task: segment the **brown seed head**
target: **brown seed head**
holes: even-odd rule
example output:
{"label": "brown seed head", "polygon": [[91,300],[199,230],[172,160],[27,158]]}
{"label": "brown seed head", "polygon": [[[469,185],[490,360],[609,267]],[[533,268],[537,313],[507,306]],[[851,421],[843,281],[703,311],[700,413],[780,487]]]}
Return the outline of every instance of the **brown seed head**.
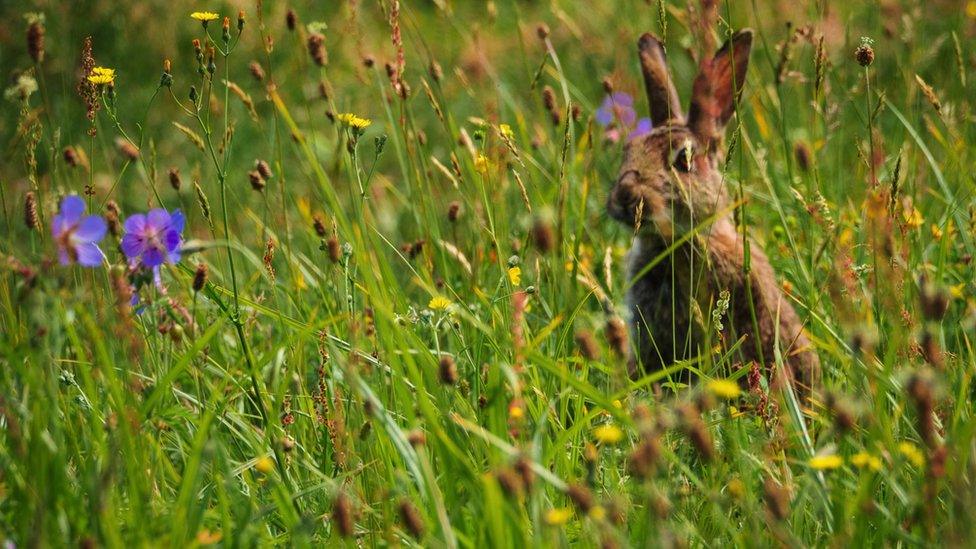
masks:
{"label": "brown seed head", "polygon": [[863,43],[855,50],[854,54],[856,61],[863,67],[868,67],[873,63],[875,56],[875,52],[870,44]]}
{"label": "brown seed head", "polygon": [[607,320],[605,331],[605,335],[609,346],[617,355],[622,357],[627,355],[628,349],[628,340],[626,324],[620,317],[614,316]]}
{"label": "brown seed head", "polygon": [[324,221],[318,213],[313,216],[313,228],[316,234],[320,238],[325,238],[327,234],[327,229]]}
{"label": "brown seed head", "polygon": [[580,330],[575,333],[574,338],[581,356],[588,360],[597,360],[599,357],[599,348],[593,334],[587,330]]}
{"label": "brown seed head", "polygon": [[354,535],[355,521],[353,504],[346,494],[341,491],[336,497],[333,505],[332,514],[332,522],[341,536],[345,538],[350,538]]}
{"label": "brown seed head", "polygon": [[438,369],[440,382],[445,385],[455,385],[458,380],[458,374],[455,362],[449,355],[442,355],[439,361],[439,367]]}
{"label": "brown seed head", "polygon": [[289,31],[294,31],[297,26],[297,15],[293,9],[288,9],[285,18],[286,26]]}
{"label": "brown seed head", "polygon": [[205,287],[208,279],[208,268],[206,264],[201,263],[196,266],[192,286],[194,292],[199,292]]}
{"label": "brown seed head", "polygon": [[27,228],[33,230],[39,229],[40,225],[40,221],[38,211],[36,195],[32,190],[25,194],[24,211],[24,217]]}
{"label": "brown seed head", "polygon": [[43,63],[45,52],[45,29],[41,20],[35,19],[29,23],[26,36],[28,53],[33,61],[38,64]]}
{"label": "brown seed head", "polygon": [[791,499],[789,492],[782,486],[771,479],[766,479],[763,485],[763,494],[767,510],[772,518],[778,521],[785,520],[789,515]]}
{"label": "brown seed head", "polygon": [[308,36],[307,44],[308,52],[317,66],[325,66],[328,60],[327,53],[325,46],[325,36],[320,33],[313,33]]}
{"label": "brown seed head", "polygon": [[266,76],[264,69],[258,61],[255,60],[250,62],[249,69],[252,76],[255,80],[259,82],[263,82]]}
{"label": "brown seed head", "polygon": [[268,163],[266,161],[258,159],[260,160],[256,160],[255,166],[255,170],[260,174],[263,179],[268,180],[272,178],[273,174]]}
{"label": "brown seed head", "polygon": [[458,201],[452,201],[448,207],[447,215],[448,221],[452,223],[456,223],[461,213],[461,203]]}
{"label": "brown seed head", "polygon": [[248,176],[251,187],[256,191],[262,191],[265,186],[265,182],[260,173],[256,170],[252,170],[248,172]]}
{"label": "brown seed head", "polygon": [[182,183],[179,168],[175,167],[170,167],[168,171],[168,179],[171,186],[174,190],[179,191],[181,187]]}
{"label": "brown seed head", "polygon": [[550,34],[550,30],[547,24],[541,23],[537,26],[536,31],[537,35],[540,40],[544,40],[548,38]]}
{"label": "brown seed head", "polygon": [[425,525],[422,517],[416,506],[409,499],[402,498],[398,505],[399,514],[404,527],[415,539],[420,540],[424,537],[425,529]]}
{"label": "brown seed head", "polygon": [[567,489],[567,495],[581,513],[588,513],[592,508],[594,504],[593,495],[589,488],[581,484],[572,484]]}

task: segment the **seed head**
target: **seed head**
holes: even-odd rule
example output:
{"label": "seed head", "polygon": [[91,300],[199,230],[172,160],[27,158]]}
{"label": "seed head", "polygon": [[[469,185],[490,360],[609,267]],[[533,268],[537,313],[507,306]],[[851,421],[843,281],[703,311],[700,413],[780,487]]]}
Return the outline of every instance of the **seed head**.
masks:
{"label": "seed head", "polygon": [[325,238],[327,234],[327,229],[324,221],[320,215],[316,214],[313,217],[313,227],[316,234],[319,238]]}
{"label": "seed head", "polygon": [[317,32],[309,35],[307,42],[307,47],[309,54],[317,66],[325,66],[328,60],[325,45],[325,36]]}
{"label": "seed head", "polygon": [[461,203],[458,201],[452,201],[448,207],[447,215],[448,221],[452,223],[456,223],[461,213]]}
{"label": "seed head", "polygon": [[255,60],[250,62],[249,69],[251,74],[254,79],[258,82],[263,82],[266,76],[263,68],[258,61]]}
{"label": "seed head", "polygon": [[206,264],[201,263],[197,265],[194,275],[192,287],[194,292],[200,292],[206,285],[208,278],[208,268]]}
{"label": "seed head", "polygon": [[550,34],[550,30],[547,24],[541,23],[537,26],[536,31],[537,35],[540,40],[546,40]]}
{"label": "seed head", "polygon": [[31,58],[35,63],[39,64],[43,62],[45,53],[45,29],[43,23],[43,16],[35,15],[30,17],[26,35],[28,52]]}
{"label": "seed head", "polygon": [[626,324],[620,317],[614,316],[607,320],[605,331],[605,336],[610,347],[618,356],[626,356],[628,351],[628,341]]}
{"label": "seed head", "polygon": [[767,509],[769,513],[775,520],[780,521],[784,520],[788,517],[790,508],[790,495],[788,491],[778,483],[770,479],[766,479],[763,485],[763,494]]}
{"label": "seed head", "polygon": [[139,157],[140,151],[135,145],[126,139],[120,137],[116,139],[115,143],[118,150],[127,161],[136,161]]}
{"label": "seed head", "polygon": [[337,496],[334,502],[332,512],[332,521],[340,535],[345,538],[353,537],[355,524],[354,510],[353,505],[349,498],[341,491]]}
{"label": "seed head", "polygon": [[402,498],[399,503],[398,508],[399,514],[404,527],[415,539],[419,540],[424,537],[425,529],[424,521],[415,505],[409,499]]}
{"label": "seed head", "polygon": [[338,263],[340,261],[342,254],[340,245],[337,236],[331,236],[326,242],[326,246],[330,260],[334,263]]}
{"label": "seed head", "polygon": [[293,9],[288,9],[285,18],[286,26],[289,31],[295,31],[297,24],[297,15]]}
{"label": "seed head", "polygon": [[63,149],[63,158],[66,164],[70,167],[74,168],[79,165],[79,160],[77,152],[74,147],[69,145]]}
{"label": "seed head", "polygon": [[597,360],[599,357],[599,349],[593,334],[587,330],[580,330],[575,333],[574,338],[581,356],[588,360]]}
{"label": "seed head", "polygon": [[40,221],[38,212],[36,195],[32,190],[25,195],[24,212],[24,217],[27,228],[33,230],[39,229],[40,225]]}
{"label": "seed head", "polygon": [[121,231],[120,212],[118,204],[113,200],[108,200],[105,205],[105,219],[110,234],[117,238],[121,235]]}
{"label": "seed head", "polygon": [[531,237],[534,245],[540,253],[546,254],[553,250],[555,246],[555,236],[552,228],[549,222],[538,216],[535,220],[531,229]]}
{"label": "seed head", "polygon": [[169,182],[171,186],[174,190],[179,191],[181,187],[182,183],[179,168],[175,167],[170,167],[168,171],[168,176]]}
{"label": "seed head", "polygon": [[580,512],[584,514],[588,513],[593,507],[594,503],[593,499],[593,495],[589,488],[581,484],[572,484],[567,489],[567,495]]}
{"label": "seed head", "polygon": [[248,176],[251,187],[256,191],[262,191],[266,185],[265,181],[257,170],[252,170],[248,172]]}
{"label": "seed head", "polygon": [[272,178],[273,174],[268,163],[266,161],[258,159],[255,164],[255,170],[260,174],[263,179],[268,180]]}
{"label": "seed head", "polygon": [[855,51],[854,54],[856,61],[863,67],[869,67],[873,62],[875,57],[875,53],[872,46],[873,42],[870,38],[862,37],[861,39],[861,43]]}
{"label": "seed head", "polygon": [[448,355],[442,355],[439,361],[439,377],[442,384],[447,385],[455,385],[458,380],[458,374],[456,365],[453,359]]}

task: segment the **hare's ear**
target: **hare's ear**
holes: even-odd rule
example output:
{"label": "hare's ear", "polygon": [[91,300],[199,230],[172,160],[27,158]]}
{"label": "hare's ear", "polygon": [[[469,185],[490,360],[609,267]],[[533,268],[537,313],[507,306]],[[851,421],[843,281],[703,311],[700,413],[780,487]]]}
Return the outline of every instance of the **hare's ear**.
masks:
{"label": "hare's ear", "polygon": [[743,84],[745,80],[752,43],[753,33],[750,29],[743,29],[733,35],[722,47],[711,60],[703,60],[700,71],[694,82],[689,115],[688,125],[700,140],[713,144],[721,140],[723,130],[733,113]]}
{"label": "hare's ear", "polygon": [[639,40],[638,49],[650,110],[650,116],[653,126],[660,126],[670,120],[684,121],[677,93],[669,70],[667,65],[665,51],[659,39],[649,33],[645,33]]}

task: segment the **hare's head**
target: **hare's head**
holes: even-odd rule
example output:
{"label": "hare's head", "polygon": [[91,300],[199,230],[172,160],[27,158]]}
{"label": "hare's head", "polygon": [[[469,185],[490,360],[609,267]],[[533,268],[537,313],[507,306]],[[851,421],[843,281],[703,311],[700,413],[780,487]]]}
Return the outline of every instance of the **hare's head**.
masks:
{"label": "hare's head", "polygon": [[685,231],[716,213],[727,209],[729,198],[719,170],[720,155],[719,147],[726,124],[731,117],[745,78],[752,38],[751,30],[742,30],[732,36],[712,58],[704,60],[694,83],[688,116],[683,114],[661,42],[651,34],[642,35],[638,47],[653,126],[652,132],[634,138],[625,145],[624,159],[615,185],[609,194],[607,208],[611,217],[631,225],[639,224],[645,229],[669,238],[675,231]]}

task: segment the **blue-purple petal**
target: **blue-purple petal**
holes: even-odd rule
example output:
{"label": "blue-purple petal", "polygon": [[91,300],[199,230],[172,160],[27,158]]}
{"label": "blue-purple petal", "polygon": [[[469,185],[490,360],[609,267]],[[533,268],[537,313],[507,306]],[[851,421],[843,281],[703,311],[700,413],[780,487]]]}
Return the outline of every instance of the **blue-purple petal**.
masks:
{"label": "blue-purple petal", "polygon": [[141,259],[142,264],[146,267],[151,268],[157,267],[164,263],[166,258],[161,250],[154,246],[148,246],[142,254]]}
{"label": "blue-purple petal", "polygon": [[87,216],[81,220],[74,232],[74,236],[78,241],[97,242],[104,238],[107,231],[107,225],[104,219],[98,216]]}
{"label": "blue-purple petal", "polygon": [[78,264],[87,267],[97,267],[101,265],[104,255],[100,249],[96,244],[89,242],[84,242],[76,245],[75,250]]}
{"label": "blue-purple petal", "polygon": [[141,236],[135,233],[127,233],[122,237],[121,244],[121,249],[127,258],[132,259],[138,258],[144,252],[144,242]]}
{"label": "blue-purple petal", "polygon": [[67,225],[74,225],[81,217],[85,210],[85,203],[78,195],[68,195],[63,198],[60,205],[60,216]]}
{"label": "blue-purple petal", "polygon": [[171,219],[170,213],[163,209],[154,209],[149,211],[146,217],[147,218],[145,230],[156,231],[162,231],[169,227]]}
{"label": "blue-purple petal", "polygon": [[146,227],[146,216],[142,214],[134,214],[127,218],[124,223],[124,229],[126,233],[142,233]]}
{"label": "blue-purple petal", "polygon": [[653,128],[653,124],[649,118],[641,118],[637,123],[637,125],[633,131],[629,134],[628,139],[634,139],[641,136],[649,134]]}

